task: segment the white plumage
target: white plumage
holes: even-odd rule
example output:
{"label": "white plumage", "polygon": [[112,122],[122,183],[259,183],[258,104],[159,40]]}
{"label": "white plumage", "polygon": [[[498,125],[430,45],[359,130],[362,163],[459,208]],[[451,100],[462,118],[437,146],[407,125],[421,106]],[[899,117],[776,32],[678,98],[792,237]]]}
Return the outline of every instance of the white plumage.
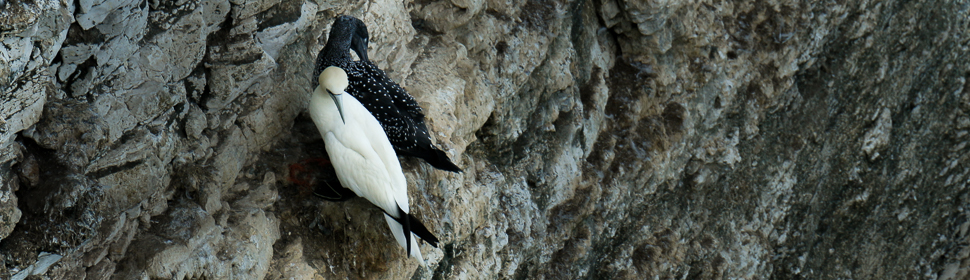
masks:
{"label": "white plumage", "polygon": [[415,235],[409,231],[406,238],[404,226],[398,220],[408,220],[409,206],[406,180],[397,157],[381,125],[357,99],[344,92],[349,83],[346,73],[342,68],[328,67],[319,75],[319,85],[312,94],[309,109],[310,115],[322,136],[331,161],[335,169],[338,179],[342,185],[384,210],[386,221],[394,237],[402,247],[411,249],[408,255],[415,257],[424,265]]}

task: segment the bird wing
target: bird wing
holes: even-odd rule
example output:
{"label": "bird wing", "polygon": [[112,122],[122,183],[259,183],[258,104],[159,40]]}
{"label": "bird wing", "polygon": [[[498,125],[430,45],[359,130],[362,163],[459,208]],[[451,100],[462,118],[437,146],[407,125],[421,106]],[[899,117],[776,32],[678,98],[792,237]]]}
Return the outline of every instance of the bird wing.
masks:
{"label": "bird wing", "polygon": [[324,136],[325,146],[335,169],[338,179],[344,187],[348,188],[358,195],[365,198],[385,211],[394,211],[397,207],[396,197],[390,176],[384,164],[374,151],[369,149],[369,145],[358,145],[358,141],[367,141],[367,139],[348,139],[333,132],[327,132]]}
{"label": "bird wing", "polygon": [[[380,106],[392,106],[403,114],[417,122],[424,123],[424,115],[423,110],[414,98],[395,82],[382,70],[370,61],[355,61],[350,63],[357,73],[350,75],[351,84],[359,86],[350,88],[365,88],[370,89],[370,94],[377,94],[381,104],[374,104]],[[371,100],[366,100],[362,102],[368,102]],[[354,83],[357,80],[358,84]]]}
{"label": "bird wing", "polygon": [[[388,85],[387,90],[391,92],[393,103],[401,110],[409,114],[412,119],[423,124],[425,116],[422,109],[413,96],[408,93],[401,87],[391,79],[387,78]],[[372,64],[369,64],[373,67],[383,75],[383,71],[382,71]]]}
{"label": "bird wing", "polygon": [[[388,174],[389,186],[395,200],[405,213],[409,213],[409,200],[407,194],[407,183],[405,178],[396,153],[389,141],[387,134],[375,117],[359,102],[352,96],[347,96],[345,103],[350,107],[356,107],[354,116],[355,122],[359,122],[359,127],[356,131],[362,133],[369,141],[369,149],[373,151],[383,165],[384,169]],[[393,208],[386,210],[390,212]],[[352,103],[350,99],[354,99]]]}

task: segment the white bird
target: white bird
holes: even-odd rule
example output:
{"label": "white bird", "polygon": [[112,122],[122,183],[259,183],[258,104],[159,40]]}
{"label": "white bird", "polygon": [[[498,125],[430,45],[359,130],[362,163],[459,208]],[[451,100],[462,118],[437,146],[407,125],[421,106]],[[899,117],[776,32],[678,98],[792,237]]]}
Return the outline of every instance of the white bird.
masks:
{"label": "white bird", "polygon": [[416,258],[425,265],[414,234],[436,247],[438,240],[419,221],[409,214],[409,206],[406,180],[396,154],[379,122],[356,98],[345,92],[349,82],[345,71],[337,67],[327,67],[319,76],[319,85],[312,94],[309,109],[310,114],[324,141],[326,149],[341,185],[349,189],[382,209],[391,232],[399,244],[407,250],[408,255]]}

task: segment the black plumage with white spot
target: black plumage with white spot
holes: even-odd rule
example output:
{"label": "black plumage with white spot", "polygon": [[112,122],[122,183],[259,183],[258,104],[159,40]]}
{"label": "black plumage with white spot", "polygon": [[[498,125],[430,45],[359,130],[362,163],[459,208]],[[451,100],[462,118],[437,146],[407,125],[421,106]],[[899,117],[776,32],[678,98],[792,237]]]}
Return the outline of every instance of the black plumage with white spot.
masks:
{"label": "black plumage with white spot", "polygon": [[[349,79],[349,85],[346,91],[361,102],[381,124],[397,154],[422,158],[435,168],[460,173],[461,169],[452,162],[445,153],[433,145],[425,123],[423,111],[413,97],[392,80],[367,57],[368,32],[363,22],[356,18],[344,15],[337,18],[332,26],[327,43],[317,56],[314,77],[318,76],[326,67],[335,66],[345,69]],[[361,60],[354,61],[350,55],[352,48]]]}

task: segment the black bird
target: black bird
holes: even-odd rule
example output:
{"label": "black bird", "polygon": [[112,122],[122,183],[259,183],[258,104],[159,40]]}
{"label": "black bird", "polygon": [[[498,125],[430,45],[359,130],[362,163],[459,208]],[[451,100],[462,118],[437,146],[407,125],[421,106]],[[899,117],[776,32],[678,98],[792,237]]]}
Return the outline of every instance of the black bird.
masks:
{"label": "black bird", "polygon": [[[314,77],[318,76],[326,67],[335,66],[345,70],[349,79],[349,86],[345,91],[360,101],[364,106],[380,123],[392,145],[399,155],[412,156],[422,158],[435,168],[455,172],[463,171],[451,161],[445,152],[437,148],[432,142],[425,123],[423,111],[414,98],[390,78],[385,73],[369,60],[367,54],[368,32],[364,23],[355,17],[344,15],[337,18],[332,25],[327,43],[317,56]],[[355,62],[350,55],[350,49],[354,51],[360,59]]]}

